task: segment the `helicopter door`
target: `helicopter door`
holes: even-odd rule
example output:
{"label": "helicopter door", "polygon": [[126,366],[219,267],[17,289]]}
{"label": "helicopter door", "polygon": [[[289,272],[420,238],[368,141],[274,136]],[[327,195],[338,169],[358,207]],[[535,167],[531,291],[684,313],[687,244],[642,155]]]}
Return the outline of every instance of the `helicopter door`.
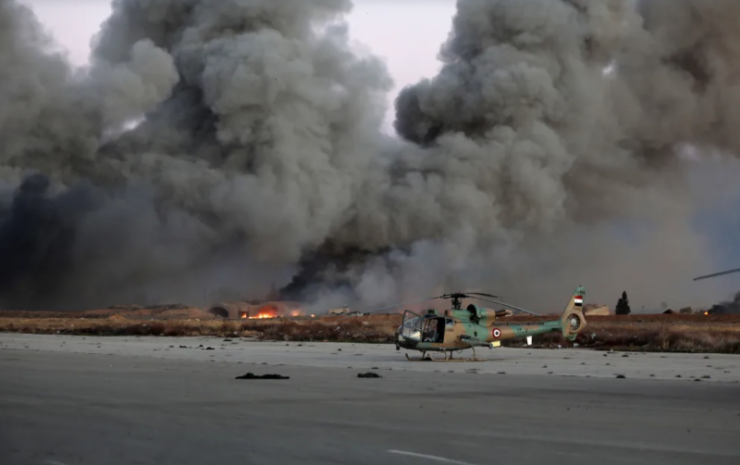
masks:
{"label": "helicopter door", "polygon": [[406,309],[403,316],[403,321],[401,331],[401,336],[412,341],[421,341],[423,320],[421,317]]}
{"label": "helicopter door", "polygon": [[455,325],[455,320],[451,318],[447,317],[445,320],[444,330],[443,343],[450,343],[457,338],[454,331]]}
{"label": "helicopter door", "polygon": [[422,331],[422,342],[437,343],[443,343],[446,336],[446,320],[452,320],[444,317],[428,317],[423,320]]}

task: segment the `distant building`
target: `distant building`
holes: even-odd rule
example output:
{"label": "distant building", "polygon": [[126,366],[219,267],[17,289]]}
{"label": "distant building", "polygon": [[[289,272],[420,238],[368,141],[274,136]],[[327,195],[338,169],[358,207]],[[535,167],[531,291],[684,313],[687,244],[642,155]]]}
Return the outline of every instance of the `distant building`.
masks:
{"label": "distant building", "polygon": [[343,306],[345,307],[333,308],[328,311],[329,316],[330,315],[348,315],[353,313],[349,307],[347,306]]}
{"label": "distant building", "polygon": [[607,316],[612,314],[608,306],[604,305],[590,304],[586,304],[584,310],[584,316]]}

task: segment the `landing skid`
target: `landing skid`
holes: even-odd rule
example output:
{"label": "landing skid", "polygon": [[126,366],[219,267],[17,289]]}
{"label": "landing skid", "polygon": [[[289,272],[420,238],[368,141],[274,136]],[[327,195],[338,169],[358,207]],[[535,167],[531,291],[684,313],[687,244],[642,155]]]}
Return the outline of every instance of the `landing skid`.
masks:
{"label": "landing skid", "polygon": [[475,352],[474,348],[470,347],[473,351],[473,358],[462,358],[454,359],[452,352],[447,353],[446,351],[444,354],[444,358],[434,358],[430,355],[425,352],[422,352],[422,356],[417,358],[413,358],[408,355],[408,353],[405,353],[407,360],[415,362],[431,361],[436,362],[478,362],[483,360],[477,358]]}
{"label": "landing skid", "polygon": [[438,359],[436,360],[430,356],[426,355],[424,355],[421,357],[417,357],[413,358],[411,357],[406,353],[405,355],[407,359],[408,360],[413,362],[432,361],[439,361]]}

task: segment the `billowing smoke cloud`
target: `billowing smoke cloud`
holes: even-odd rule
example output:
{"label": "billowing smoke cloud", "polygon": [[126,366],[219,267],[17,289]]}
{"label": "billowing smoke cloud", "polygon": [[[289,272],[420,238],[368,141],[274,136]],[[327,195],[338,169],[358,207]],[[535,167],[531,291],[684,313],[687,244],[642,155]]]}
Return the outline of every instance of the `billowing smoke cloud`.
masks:
{"label": "billowing smoke cloud", "polygon": [[[316,301],[317,306],[357,301],[366,307],[446,291],[476,287],[543,309],[580,282],[607,299],[627,288],[634,301],[657,302],[690,296],[684,285],[698,268],[712,268],[702,241],[689,220],[697,205],[685,185],[688,163],[680,153],[738,153],[740,138],[733,130],[740,117],[737,85],[740,37],[733,22],[740,12],[737,2],[590,0],[459,0],[452,33],[439,54],[445,65],[439,75],[402,91],[396,101],[398,139],[381,134],[384,98],[393,84],[379,59],[354,54],[340,18],[352,8],[350,0],[116,0],[113,14],[97,37],[90,69],[78,71],[44,50],[47,40],[30,13],[13,0],[0,3],[0,277],[0,306],[32,308],[72,307],[169,300],[204,301],[216,287],[236,288],[243,297],[262,296],[274,282],[294,297]],[[127,123],[144,118],[134,130],[124,131]]]}

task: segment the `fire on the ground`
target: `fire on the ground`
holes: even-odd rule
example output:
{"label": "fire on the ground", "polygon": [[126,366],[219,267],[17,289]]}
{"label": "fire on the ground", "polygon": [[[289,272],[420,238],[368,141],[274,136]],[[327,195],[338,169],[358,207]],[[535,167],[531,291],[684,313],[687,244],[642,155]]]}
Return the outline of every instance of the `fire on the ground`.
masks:
{"label": "fire on the ground", "polygon": [[308,316],[301,304],[297,302],[279,301],[275,301],[256,304],[252,304],[243,302],[227,303],[221,303],[213,306],[209,309],[209,313],[216,316],[229,319],[264,319],[294,317]]}

